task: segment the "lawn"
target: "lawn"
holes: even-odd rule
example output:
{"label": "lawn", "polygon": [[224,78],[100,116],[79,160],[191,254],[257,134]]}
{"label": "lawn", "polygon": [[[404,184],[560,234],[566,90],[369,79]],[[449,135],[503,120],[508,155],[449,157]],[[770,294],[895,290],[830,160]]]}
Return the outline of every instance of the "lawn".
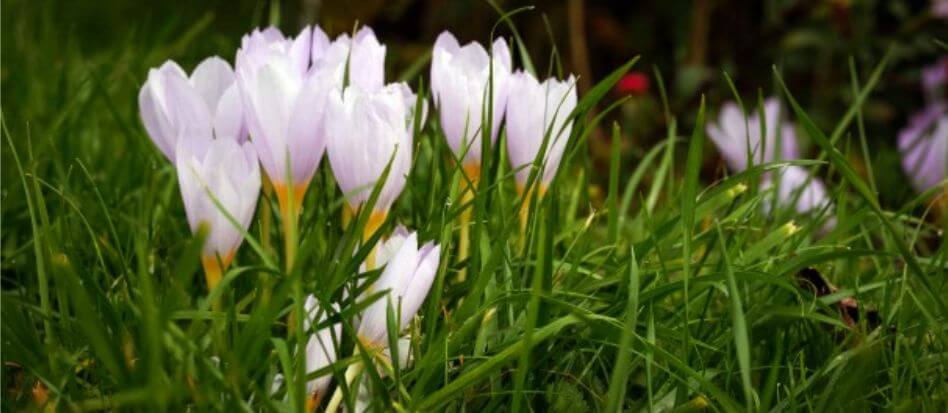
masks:
{"label": "lawn", "polygon": [[[576,67],[574,33],[559,23],[559,6],[476,2],[447,11],[477,9],[477,37],[407,30],[423,20],[407,12],[394,23],[386,18],[310,17],[294,2],[244,2],[186,6],[150,5],[135,18],[138,6],[114,0],[99,6],[5,0],[2,23],[2,296],[2,411],[877,411],[945,411],[948,406],[948,165],[948,50],[937,9],[853,5],[854,31],[871,15],[881,28],[897,15],[900,29],[880,29],[876,41],[839,46],[809,61],[785,41],[786,57],[757,67],[707,64],[699,76],[656,46],[634,53],[590,58],[593,69]],[[822,71],[823,64],[831,90],[816,90],[801,73]],[[200,63],[220,90],[207,94],[195,72]],[[403,12],[438,3],[404,2]],[[445,32],[471,33],[461,22]],[[689,17],[691,4],[671,2]]]}

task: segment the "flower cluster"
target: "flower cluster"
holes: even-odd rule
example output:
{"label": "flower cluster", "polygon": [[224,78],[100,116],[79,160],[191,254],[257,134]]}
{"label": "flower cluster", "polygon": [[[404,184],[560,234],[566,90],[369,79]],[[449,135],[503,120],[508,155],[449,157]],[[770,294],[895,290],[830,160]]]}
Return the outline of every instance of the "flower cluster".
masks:
{"label": "flower cluster", "polygon": [[159,68],[150,70],[148,77],[139,94],[139,104],[143,123],[150,137],[166,157],[176,165],[180,188],[190,228],[196,232],[202,226],[208,227],[209,234],[203,248],[202,258],[209,287],[214,287],[220,280],[222,269],[226,268],[243,238],[240,228],[247,228],[253,216],[260,190],[261,180],[257,151],[247,139],[241,95],[236,85],[234,72],[228,63],[217,57],[211,57],[200,63],[190,76],[174,62],[168,61]]}
{"label": "flower cluster", "polygon": [[[576,82],[573,76],[562,81],[552,78],[541,81],[531,74],[524,71],[513,72],[510,50],[504,39],[493,42],[491,55],[480,44],[473,42],[462,46],[450,32],[443,32],[436,40],[432,54],[431,75],[431,93],[440,113],[440,122],[449,145],[463,166],[470,179],[477,180],[483,149],[482,137],[489,136],[492,144],[496,141],[501,123],[506,118],[507,147],[512,166],[517,172],[518,185],[525,185],[530,174],[528,167],[538,158],[543,169],[539,174],[541,186],[549,185],[558,167],[572,128],[570,117],[577,104]],[[540,151],[545,141],[547,150],[540,157]]]}
{"label": "flower cluster", "polygon": [[[295,226],[310,182],[326,153],[334,176],[351,210],[363,208],[377,184],[381,191],[371,213],[367,236],[378,228],[405,187],[412,164],[413,137],[426,120],[429,105],[405,83],[385,83],[385,48],[369,27],[331,39],[319,26],[312,26],[289,38],[276,28],[257,29],[242,38],[233,66],[217,56],[201,62],[190,76],[172,60],[150,71],[138,97],[142,122],[155,145],[175,166],[190,230],[208,229],[202,256],[209,288],[214,289],[232,260],[253,218],[262,185],[276,195],[284,228],[288,268],[292,268],[295,246]],[[452,34],[445,32],[435,41],[431,69],[431,92],[447,142],[469,177],[476,178],[483,151],[479,140],[486,135],[494,142],[506,117],[508,150],[519,186],[526,185],[533,164],[543,167],[535,173],[542,189],[553,179],[572,129],[571,115],[577,103],[575,78],[538,80],[531,74],[514,70],[506,40],[495,40],[490,54],[477,42],[461,46]],[[391,305],[398,310],[399,333],[417,313],[433,283],[440,259],[440,247],[431,243],[419,245],[417,234],[400,229],[377,247],[378,257],[367,259],[366,268],[386,267],[368,292],[386,292],[385,298],[372,302],[358,319],[358,336],[364,348],[387,352],[387,312]],[[305,330],[314,330],[306,348],[307,371],[314,371],[334,363],[339,325],[316,329],[325,323],[326,311],[320,311],[315,296],[307,298]],[[329,376],[310,381],[308,390],[316,401],[328,386]]]}

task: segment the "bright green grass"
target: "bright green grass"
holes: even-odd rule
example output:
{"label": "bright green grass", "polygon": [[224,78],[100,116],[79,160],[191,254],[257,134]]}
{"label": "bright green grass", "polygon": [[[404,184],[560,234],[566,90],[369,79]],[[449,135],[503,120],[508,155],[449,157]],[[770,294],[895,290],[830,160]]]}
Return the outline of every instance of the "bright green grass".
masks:
{"label": "bright green grass", "polygon": [[[853,410],[945,411],[948,395],[946,247],[925,211],[924,196],[893,212],[878,205],[874,181],[855,172],[846,159],[866,147],[859,109],[885,69],[883,65],[853,80],[854,99],[848,114],[835,125],[813,125],[802,108],[793,106],[802,136],[821,147],[820,161],[797,161],[825,176],[837,206],[837,229],[820,237],[821,217],[761,214],[760,203],[770,194],[756,190],[760,174],[780,164],[762,165],[713,183],[699,173],[703,159],[714,152],[703,136],[705,105],[697,119],[669,119],[667,141],[634,158],[614,146],[608,176],[596,175],[585,142],[612,103],[602,98],[627,65],[583,96],[561,173],[544,198],[532,201],[526,233],[520,233],[518,197],[502,150],[486,160],[479,189],[470,205],[460,204],[461,177],[439,131],[435,115],[417,135],[413,173],[385,229],[400,223],[443,245],[444,254],[434,287],[411,328],[414,362],[391,376],[364,375],[374,389],[374,408],[413,411],[481,411],[710,410],[800,411]],[[2,307],[3,411],[34,409],[30,389],[39,381],[60,410],[293,411],[303,403],[296,385],[271,396],[269,389],[275,373],[294,378],[296,337],[287,333],[286,316],[295,305],[294,279],[303,279],[303,291],[340,304],[341,355],[353,354],[352,316],[366,304],[352,301],[359,276],[356,269],[371,245],[358,247],[359,222],[346,229],[341,223],[343,201],[324,159],[304,203],[297,265],[289,275],[284,271],[277,214],[266,234],[262,207],[220,290],[221,310],[212,310],[198,262],[199,243],[188,231],[173,169],[149,141],[138,119],[136,95],[148,69],[171,57],[190,67],[208,50],[231,59],[239,38],[213,34],[206,19],[183,31],[167,29],[133,32],[110,48],[90,54],[61,39],[43,12],[35,9],[4,26],[2,182]],[[819,299],[797,285],[796,272],[813,266],[842,289]],[[470,260],[457,262],[457,218],[462,207],[473,208]],[[849,296],[858,299],[861,323],[849,328],[835,306]],[[369,358],[343,356],[334,368],[316,372],[341,377],[348,364]],[[605,185],[606,202],[590,198],[590,183]],[[873,329],[865,320],[867,310],[878,310],[882,326]],[[268,301],[259,296],[263,282],[275,286]],[[420,86],[418,72],[408,71],[408,81]],[[11,33],[30,39],[11,43]]]}

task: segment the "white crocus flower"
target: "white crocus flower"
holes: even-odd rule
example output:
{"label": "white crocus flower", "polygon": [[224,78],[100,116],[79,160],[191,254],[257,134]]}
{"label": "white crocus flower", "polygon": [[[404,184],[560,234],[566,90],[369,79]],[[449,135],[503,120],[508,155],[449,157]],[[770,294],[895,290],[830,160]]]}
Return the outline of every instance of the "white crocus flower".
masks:
{"label": "white crocus flower", "polygon": [[[835,218],[831,215],[833,205],[825,186],[819,178],[811,175],[807,169],[796,165],[789,165],[781,168],[763,179],[760,185],[763,192],[774,188],[776,178],[776,198],[777,204],[784,208],[792,208],[799,214],[819,213],[826,210],[829,217],[823,229],[828,230],[835,226]],[[765,194],[762,206],[765,212],[769,213],[772,209],[771,202],[774,194]]]}
{"label": "white crocus flower", "polygon": [[900,130],[898,137],[898,146],[902,159],[902,167],[915,189],[920,193],[939,185],[948,175],[948,101],[944,99],[945,86],[948,79],[948,57],[942,57],[938,62],[922,70],[922,84],[926,97],[926,106],[919,112],[911,116],[907,125]]}
{"label": "white crocus flower", "polygon": [[948,175],[948,105],[939,102],[930,105],[910,119],[910,123],[900,131],[898,138],[898,146],[902,159],[902,166],[913,186],[919,192],[923,192],[941,183]]}
{"label": "white crocus flower", "polygon": [[741,111],[735,103],[731,102],[724,104],[717,124],[709,123],[707,127],[707,133],[731,169],[738,172],[745,170],[748,166],[748,153],[753,155],[754,165],[778,160],[777,154],[778,138],[780,146],[780,159],[788,160],[797,159],[799,155],[795,132],[792,124],[781,120],[781,106],[777,98],[768,98],[764,104],[766,134],[765,139],[761,141],[761,121],[758,110],[751,113],[746,122]]}
{"label": "white crocus flower", "polygon": [[[258,199],[261,182],[260,171],[256,153],[251,143],[239,143],[233,139],[212,139],[208,136],[181,136],[176,152],[178,180],[190,229],[195,233],[202,225],[207,227],[209,232],[203,248],[202,259],[209,287],[213,288],[232,259],[236,250],[243,240],[242,228],[245,232],[251,222]],[[241,228],[236,227],[228,218],[228,214]]]}
{"label": "white crocus flower", "polygon": [[355,210],[370,197],[373,187],[391,161],[391,168],[375,206],[377,213],[385,214],[403,189],[411,166],[412,154],[412,133],[415,96],[403,82],[372,91],[367,91],[355,85],[349,87],[342,93],[331,93],[327,107],[326,130],[328,137],[328,157],[335,176],[351,207]]}
{"label": "white crocus flower", "polygon": [[[435,277],[440,258],[440,247],[430,242],[418,248],[417,233],[407,234],[403,227],[398,227],[392,236],[379,247],[380,262],[386,265],[379,278],[362,296],[367,296],[377,292],[386,291],[385,296],[371,303],[359,317],[357,330],[358,338],[362,344],[383,360],[392,360],[392,354],[388,344],[387,316],[389,302],[399,315],[395,335],[399,334],[415,315],[428,294]],[[400,366],[406,366],[411,362],[410,353],[410,339],[400,338],[398,342],[397,356]],[[348,366],[345,376],[346,382],[350,384],[362,371],[364,367],[360,362]],[[336,411],[342,399],[342,393],[338,387],[329,402],[326,411]],[[363,410],[366,406],[367,389],[360,389],[357,403]]]}
{"label": "white crocus flower", "polygon": [[348,84],[357,86],[368,91],[373,91],[383,87],[384,83],[384,62],[387,48],[379,42],[371,28],[363,26],[351,39],[348,34],[343,34],[331,41],[327,35],[321,30],[314,30],[313,36],[311,58],[313,70],[323,72],[330,72],[338,85],[342,86],[347,65],[349,70]]}
{"label": "white crocus flower", "polygon": [[541,193],[555,176],[572,129],[572,121],[567,122],[577,103],[577,97],[574,77],[570,76],[567,80],[561,81],[551,78],[541,83],[533,75],[521,71],[513,74],[510,83],[510,96],[506,110],[507,147],[512,166],[516,171],[518,187],[524,188],[531,172],[530,166],[536,159],[546,137],[549,136],[545,155],[539,159],[544,168],[539,175]]}
{"label": "white crocus flower", "polygon": [[[499,37],[493,44],[491,56],[480,44],[473,42],[461,46],[452,34],[445,30],[436,40],[432,54],[431,75],[431,92],[439,112],[441,124],[449,145],[457,156],[464,154],[463,165],[470,178],[477,178],[480,165],[482,150],[480,139],[482,132],[483,108],[492,108],[492,124],[488,125],[492,142],[496,139],[508,99],[508,82],[512,68],[510,51],[505,40]],[[487,102],[491,69],[491,64],[493,68],[492,102]]]}
{"label": "white crocus flower", "polygon": [[[298,211],[308,184],[320,162],[325,146],[321,125],[327,92],[331,86],[331,78],[308,71],[311,30],[306,27],[296,39],[286,39],[276,30],[271,28],[261,32],[256,31],[244,37],[241,48],[237,52],[236,75],[249,131],[263,167],[273,185],[283,211]],[[289,190],[293,191],[295,205],[287,205]]]}
{"label": "white crocus flower", "polygon": [[146,81],[139,92],[139,106],[141,119],[151,139],[168,159],[175,163],[175,153],[179,136],[210,136],[212,130],[216,137],[234,139],[240,142],[246,141],[247,133],[233,70],[227,62],[216,56],[203,60],[189,77],[175,61],[166,61],[161,67],[150,70]]}
{"label": "white crocus flower", "polygon": [[419,310],[427,295],[435,278],[440,257],[440,247],[429,242],[418,248],[417,233],[411,233],[405,238],[397,252],[388,261],[385,268],[379,278],[369,290],[373,292],[388,291],[387,296],[373,302],[363,313],[358,328],[358,337],[366,347],[377,349],[388,348],[387,312],[389,301],[399,314],[397,335],[406,326]]}

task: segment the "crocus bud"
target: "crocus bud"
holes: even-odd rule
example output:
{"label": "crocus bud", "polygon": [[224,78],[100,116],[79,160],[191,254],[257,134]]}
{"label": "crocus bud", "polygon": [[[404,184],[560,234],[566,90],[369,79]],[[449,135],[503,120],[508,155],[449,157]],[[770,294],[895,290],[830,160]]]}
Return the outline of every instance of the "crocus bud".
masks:
{"label": "crocus bud", "polygon": [[948,108],[943,102],[936,102],[931,104],[920,113],[913,116],[907,126],[900,131],[898,138],[898,147],[902,157],[902,165],[913,186],[919,193],[936,186],[948,176],[948,128]]}
{"label": "crocus bud", "polygon": [[744,116],[735,103],[729,102],[722,107],[717,124],[708,123],[707,132],[730,168],[735,171],[742,171],[746,169],[749,163],[747,158],[749,153],[753,155],[754,164],[760,164],[777,160],[777,149],[779,137],[780,149],[779,155],[781,159],[795,159],[799,157],[798,148],[796,137],[792,124],[781,120],[781,106],[777,98],[768,98],[764,104],[764,108],[766,132],[765,139],[761,141],[761,120],[757,110],[747,118],[746,127]]}
{"label": "crocus bud", "polygon": [[[243,239],[241,229],[246,230],[250,225],[257,202],[261,183],[261,179],[256,152],[250,143],[239,143],[231,139],[207,139],[203,145],[188,145],[180,141],[176,152],[178,180],[190,229],[196,232],[200,226],[207,225],[209,233],[203,248],[204,265],[209,265],[208,260],[215,262],[219,259],[225,268]],[[236,227],[227,217],[228,213],[241,228]],[[182,140],[189,139],[198,140],[203,137],[183,137]],[[217,283],[209,278],[210,285]]]}
{"label": "crocus bud", "polygon": [[388,291],[385,297],[375,301],[364,311],[358,327],[359,338],[367,347],[380,349],[387,347],[387,310],[389,301],[400,316],[398,320],[398,333],[409,323],[421,306],[430,288],[436,273],[440,257],[440,247],[429,242],[418,248],[417,233],[411,233],[404,240],[395,255],[391,257],[379,278],[369,290],[369,292]]}
{"label": "crocus bud", "polygon": [[[498,38],[493,44],[490,57],[480,44],[473,42],[467,44],[462,47],[451,33],[445,31],[438,36],[432,53],[431,76],[431,87],[432,95],[439,110],[441,125],[451,149],[459,156],[464,155],[463,161],[467,167],[479,165],[482,151],[480,140],[482,132],[483,108],[492,108],[492,124],[489,125],[492,142],[496,139],[508,98],[508,80],[512,69],[510,52],[504,39]],[[491,65],[493,65],[493,100],[487,103]]]}
{"label": "crocus bud", "polygon": [[[236,74],[251,139],[260,157],[260,161],[281,201],[284,205],[287,191],[293,189],[296,203],[301,202],[307,185],[319,164],[325,147],[321,126],[326,96],[332,81],[327,75],[309,74],[305,67],[309,61],[310,31],[308,27],[294,40],[284,39],[273,30],[252,33],[244,38],[244,46],[237,53]],[[306,52],[301,65],[299,53]]]}
{"label": "crocus bud", "polygon": [[311,59],[313,70],[324,72],[330,72],[338,85],[342,86],[345,75],[345,71],[348,61],[348,84],[357,86],[367,91],[373,91],[384,86],[384,62],[387,48],[379,42],[371,28],[366,26],[361,28],[351,39],[348,34],[342,34],[332,41],[321,29],[315,29],[313,35]]}
{"label": "crocus bud", "polygon": [[[807,169],[799,166],[792,165],[781,168],[772,175],[767,175],[761,183],[761,190],[766,191],[772,189],[776,181],[776,201],[779,208],[792,208],[799,214],[817,213],[825,209],[831,210],[832,202],[822,181],[817,177],[811,175]],[[762,206],[766,213],[772,210],[771,202],[773,195],[765,193]],[[827,222],[828,228],[834,225],[835,219],[831,217]]]}
{"label": "crocus bud", "polygon": [[[321,310],[315,296],[309,295],[304,303],[305,312],[309,315],[303,319],[304,331],[310,332],[310,336],[306,346],[306,372],[309,374],[324,368],[335,362],[337,357],[333,340],[334,336],[338,338],[341,333],[340,325],[336,324],[319,329],[315,331],[310,331],[313,320],[317,324],[325,323],[327,316],[326,312]],[[307,392],[316,405],[324,394],[332,378],[330,374],[311,379],[307,384]]]}
{"label": "crocus bud", "polygon": [[531,172],[530,166],[537,158],[545,139],[547,143],[545,155],[539,158],[539,164],[544,167],[539,176],[541,188],[545,188],[555,175],[571,132],[572,121],[567,122],[577,103],[576,85],[575,78],[571,75],[566,81],[559,81],[553,78],[548,79],[541,83],[532,75],[518,70],[510,79],[510,97],[506,110],[507,147],[512,166],[516,171],[517,182],[521,186],[525,185]]}
{"label": "crocus bud", "polygon": [[212,131],[217,137],[231,139],[243,142],[247,136],[239,94],[235,84],[234,73],[229,64],[217,56],[203,60],[194,70],[190,77],[174,62],[169,60],[160,67],[149,71],[148,78],[139,93],[139,108],[143,123],[151,139],[167,158],[174,163],[178,136],[210,136]]}
{"label": "crocus bud", "polygon": [[415,96],[404,83],[389,85],[375,91],[367,91],[356,85],[349,86],[343,93],[330,93],[325,123],[328,140],[328,157],[335,176],[351,207],[355,209],[369,198],[375,185],[390,162],[391,168],[374,208],[380,212],[386,212],[403,189],[411,166],[412,156],[412,120],[414,112]]}

